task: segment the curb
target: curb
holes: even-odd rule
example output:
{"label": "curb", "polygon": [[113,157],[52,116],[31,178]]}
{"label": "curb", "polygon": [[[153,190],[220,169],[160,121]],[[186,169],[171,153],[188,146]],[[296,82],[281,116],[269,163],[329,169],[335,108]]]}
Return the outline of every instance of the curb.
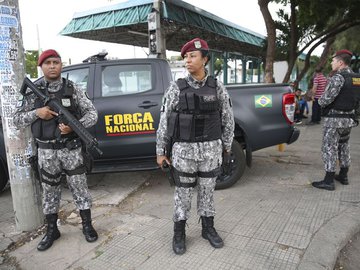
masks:
{"label": "curb", "polygon": [[352,207],[339,215],[331,219],[322,227],[319,230],[315,235],[307,248],[302,259],[297,269],[300,270],[333,270],[340,251],[356,233],[360,232],[360,209],[356,207]]}

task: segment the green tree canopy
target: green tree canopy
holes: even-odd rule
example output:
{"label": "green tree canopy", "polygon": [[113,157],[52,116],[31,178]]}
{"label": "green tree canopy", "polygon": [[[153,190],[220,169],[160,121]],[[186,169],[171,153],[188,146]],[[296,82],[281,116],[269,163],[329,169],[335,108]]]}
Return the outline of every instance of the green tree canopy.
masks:
{"label": "green tree canopy", "polygon": [[39,54],[37,50],[30,50],[25,52],[25,66],[26,64],[25,70],[26,74],[29,74],[31,78],[38,78],[37,63],[39,55]]}

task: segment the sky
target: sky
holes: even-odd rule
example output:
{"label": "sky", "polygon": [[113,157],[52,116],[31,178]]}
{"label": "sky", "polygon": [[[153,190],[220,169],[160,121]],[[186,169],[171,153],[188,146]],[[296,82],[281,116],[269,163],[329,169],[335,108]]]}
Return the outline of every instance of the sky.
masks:
{"label": "sky", "polygon": [[[146,57],[149,48],[143,48],[131,46],[80,39],[62,36],[58,33],[69,23],[76,12],[84,11],[118,3],[125,0],[112,0],[114,1],[103,0],[18,0],[19,4],[21,22],[23,34],[23,41],[25,50],[37,50],[56,49],[61,55],[64,62],[74,64],[82,62],[82,60],[103,50],[108,51],[108,57],[124,58],[139,57]],[[263,18],[256,0],[185,0],[185,1],[242,27],[247,28],[259,34],[266,35],[266,28]],[[171,52],[166,55],[168,56],[175,53]]]}

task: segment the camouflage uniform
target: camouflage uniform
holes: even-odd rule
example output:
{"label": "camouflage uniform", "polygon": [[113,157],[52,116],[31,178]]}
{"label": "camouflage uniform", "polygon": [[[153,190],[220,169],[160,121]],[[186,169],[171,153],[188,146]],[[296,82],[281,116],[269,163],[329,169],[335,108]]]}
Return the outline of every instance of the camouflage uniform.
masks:
{"label": "camouflage uniform", "polygon": [[[217,81],[217,96],[220,102],[222,129],[222,138],[217,140],[201,142],[175,142],[172,149],[172,164],[176,170],[187,173],[204,172],[209,172],[221,166],[222,162],[222,155],[223,149],[230,152],[234,134],[234,121],[230,98],[225,87],[221,82]],[[178,109],[180,91],[178,85],[174,82],[172,82],[164,95],[162,111],[160,119],[159,127],[157,131],[157,140],[156,151],[157,155],[165,155],[166,144],[169,139],[167,133],[168,121],[171,111]],[[214,200],[213,195],[216,183],[216,177],[208,178],[202,178],[188,177],[180,176],[180,182],[185,183],[194,183],[197,179],[197,190],[198,194],[197,201],[197,211],[199,216],[211,217],[215,215]],[[191,203],[194,187],[176,187],[174,197],[175,204],[173,218],[174,222],[188,219],[190,214]],[[185,79],[190,86],[196,89],[203,87],[208,77],[208,75],[201,81],[197,81],[189,74]]]}
{"label": "camouflage uniform", "polygon": [[[38,162],[40,170],[44,170],[46,175],[41,174],[43,191],[43,211],[45,215],[49,214],[58,213],[61,195],[61,185],[60,185],[61,172],[74,170],[83,164],[83,157],[81,147],[70,150],[66,148],[60,149],[38,149]],[[92,204],[92,199],[87,186],[87,178],[85,173],[65,176],[73,196],[76,206],[80,210],[90,209]],[[86,128],[93,126],[97,121],[98,115],[94,106],[83,90],[74,85],[73,99],[81,114],[79,121]],[[21,106],[14,115],[14,124],[20,129],[32,124],[37,119],[36,112],[34,105],[36,98],[35,93],[24,97]],[[63,82],[61,78],[60,80],[49,83],[48,90],[50,94],[59,91],[62,87]],[[57,178],[47,177],[46,173],[53,175]],[[45,80],[40,83],[45,86]]]}
{"label": "camouflage uniform", "polygon": [[[327,172],[335,172],[337,159],[339,159],[341,169],[350,167],[350,151],[349,140],[351,128],[357,125],[352,118],[324,117],[322,151],[322,157],[326,173]],[[343,76],[339,73],[343,72],[352,73],[351,68],[345,68],[340,70],[332,77],[330,79],[323,94],[318,101],[321,107],[325,107],[332,103],[338,95],[344,84],[345,80]],[[331,109],[328,114],[354,114],[354,110],[346,112],[333,109]]]}

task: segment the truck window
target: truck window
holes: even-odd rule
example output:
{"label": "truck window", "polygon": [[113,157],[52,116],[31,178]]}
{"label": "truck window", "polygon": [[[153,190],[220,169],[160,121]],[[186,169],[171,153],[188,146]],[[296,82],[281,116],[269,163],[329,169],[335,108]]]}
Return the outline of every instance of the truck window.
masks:
{"label": "truck window", "polygon": [[65,72],[62,73],[62,77],[67,78],[72,81],[79,87],[83,90],[85,91],[87,90],[89,69],[87,68],[82,68],[84,69],[79,69],[69,70]]}
{"label": "truck window", "polygon": [[102,69],[102,96],[105,97],[132,94],[148,91],[148,90],[152,89],[152,82],[151,65],[145,65],[131,65],[111,66],[107,66]]}

